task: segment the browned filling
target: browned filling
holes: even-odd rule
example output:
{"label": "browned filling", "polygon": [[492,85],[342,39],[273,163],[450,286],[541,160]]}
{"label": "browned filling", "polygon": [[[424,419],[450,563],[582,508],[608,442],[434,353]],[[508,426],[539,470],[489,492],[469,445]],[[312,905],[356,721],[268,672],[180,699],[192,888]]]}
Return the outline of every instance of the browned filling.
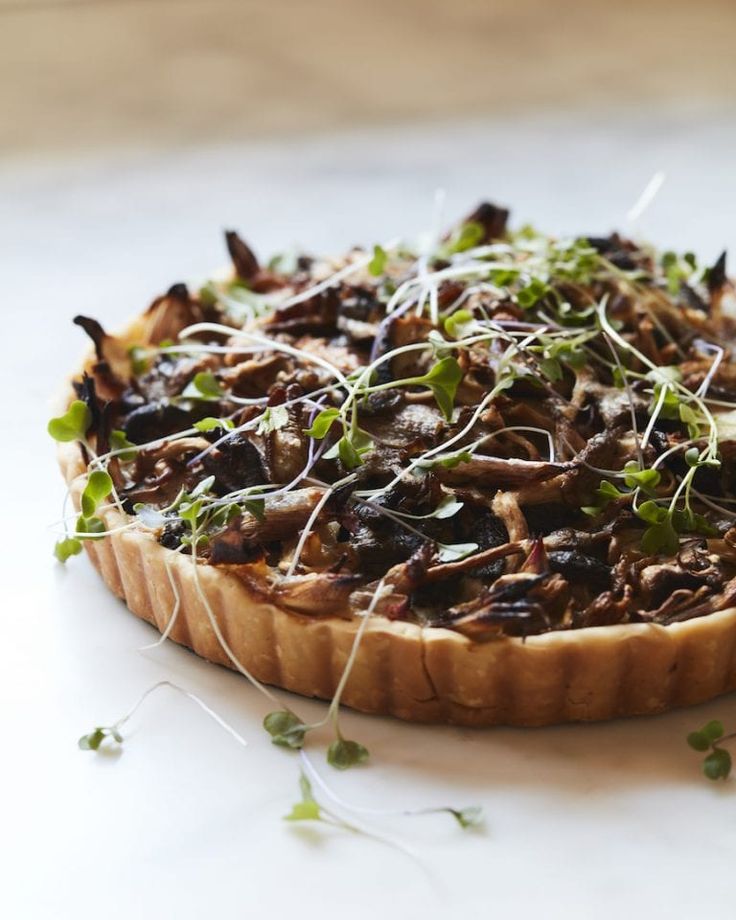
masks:
{"label": "browned filling", "polygon": [[[127,512],[164,509],[152,524],[162,545],[187,552],[193,524],[178,513],[203,481],[197,560],[226,569],[289,610],[308,615],[347,615],[366,607],[380,578],[391,587],[376,607],[381,616],[458,630],[475,639],[632,622],[670,623],[723,609],[736,601],[736,420],[736,367],[731,361],[732,323],[726,314],[734,291],[725,276],[725,260],[701,270],[692,257],[663,256],[616,236],[562,243],[527,232],[508,234],[504,210],[483,204],[424,261],[408,250],[372,254],[357,250],[330,266],[305,257],[263,268],[236,234],[227,234],[235,277],[192,294],[179,283],[146,313],[146,330],[133,353],[89,319],[77,318],[97,346],[97,362],[76,388],[93,412],[92,436],[98,456],[113,450],[107,466]],[[340,278],[308,293],[333,272],[352,267]],[[179,339],[180,332],[196,322],[211,325]],[[227,419],[228,428],[216,427],[203,419]]]}

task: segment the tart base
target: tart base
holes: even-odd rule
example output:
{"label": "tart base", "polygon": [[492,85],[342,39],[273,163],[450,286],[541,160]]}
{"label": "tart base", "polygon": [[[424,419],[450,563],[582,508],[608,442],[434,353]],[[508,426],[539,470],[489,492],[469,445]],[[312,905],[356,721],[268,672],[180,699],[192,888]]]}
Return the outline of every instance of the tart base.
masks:
{"label": "tart base", "polygon": [[[736,688],[736,607],[673,625],[633,624],[599,627],[478,643],[451,631],[373,617],[368,623],[341,701],[352,709],[419,722],[439,722],[478,727],[496,725],[535,726],[657,713],[673,707],[697,704]],[[198,567],[199,581],[225,639],[241,664],[262,682],[309,697],[330,700],[334,696],[360,621],[335,617],[311,618],[293,613],[257,598],[236,575],[204,565]],[[85,545],[89,556],[111,591],[125,601],[132,613],[164,632],[177,602],[168,574],[179,594],[179,611],[169,637],[207,660],[229,667],[235,667],[217,638],[196,587],[191,558],[164,548],[148,533],[131,529]],[[77,444],[62,444],[58,455],[76,504],[85,467]],[[112,507],[101,512],[109,530],[130,520]]]}

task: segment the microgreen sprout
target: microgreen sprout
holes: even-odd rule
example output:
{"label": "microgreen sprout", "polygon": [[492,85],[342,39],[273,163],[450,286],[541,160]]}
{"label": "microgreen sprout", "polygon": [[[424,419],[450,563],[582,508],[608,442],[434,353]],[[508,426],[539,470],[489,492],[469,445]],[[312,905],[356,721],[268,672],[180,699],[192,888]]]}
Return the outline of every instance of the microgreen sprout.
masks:
{"label": "microgreen sprout", "polygon": [[139,447],[128,439],[124,431],[117,429],[110,432],[110,440],[111,456],[116,456],[121,462],[128,462],[135,459]]}
{"label": "microgreen sprout", "polygon": [[468,221],[459,226],[452,234],[445,247],[445,253],[448,255],[463,253],[474,248],[480,243],[484,236],[485,232],[482,224],[476,221]]}
{"label": "microgreen sprout", "polygon": [[293,712],[285,710],[279,710],[268,713],[263,720],[263,725],[267,732],[271,735],[273,743],[280,746],[299,750],[303,745],[306,732],[308,728]]}
{"label": "microgreen sprout", "polygon": [[289,422],[289,417],[288,410],[283,406],[275,406],[271,407],[267,407],[261,417],[256,430],[257,435],[265,435],[277,430],[284,428]]}
{"label": "microgreen sprout", "polygon": [[363,763],[367,761],[369,757],[369,753],[366,747],[358,742],[340,737],[332,742],[329,746],[327,754],[327,761],[334,767],[338,769],[343,770],[355,765]]}
{"label": "microgreen sprout", "polygon": [[209,371],[202,371],[197,373],[181,394],[185,398],[193,398],[203,400],[216,401],[220,399],[224,392],[222,385],[217,379],[213,373]]}
{"label": "microgreen sprout", "polygon": [[377,244],[373,248],[373,255],[367,267],[370,274],[377,277],[384,274],[388,255],[385,249],[381,246]]}
{"label": "microgreen sprout", "polygon": [[78,747],[83,750],[98,751],[108,738],[117,745],[122,745],[124,740],[120,730],[135,714],[149,697],[158,690],[165,687],[170,688],[193,702],[230,735],[243,746],[248,745],[241,735],[197,695],[168,680],[162,680],[148,688],[126,714],[111,725],[107,726],[98,726],[89,733],[81,737],[78,742]]}
{"label": "microgreen sprout", "polygon": [[699,730],[689,733],[686,740],[689,746],[694,750],[700,753],[707,753],[702,763],[702,769],[705,776],[710,780],[727,779],[730,775],[732,768],[732,758],[730,752],[721,745],[736,738],[736,733],[725,735],[723,723],[718,720],[711,720]]}
{"label": "microgreen sprout", "polygon": [[82,550],[82,544],[80,540],[73,537],[67,537],[60,540],[55,543],[54,554],[60,563],[65,563],[70,556],[79,554]]}
{"label": "microgreen sprout", "polygon": [[86,403],[81,400],[75,400],[70,405],[66,413],[49,421],[47,431],[51,437],[60,442],[85,441],[86,433],[92,423],[92,415]]}
{"label": "microgreen sprout", "polygon": [[91,732],[80,737],[78,743],[78,747],[82,750],[87,750],[98,751],[105,740],[110,739],[120,746],[123,742],[123,737],[119,732],[117,726],[110,726],[108,727],[98,726]]}
{"label": "microgreen sprout", "polygon": [[210,432],[219,429],[230,431],[235,427],[231,419],[224,418],[207,417],[193,423],[193,427],[197,430],[204,433]]}

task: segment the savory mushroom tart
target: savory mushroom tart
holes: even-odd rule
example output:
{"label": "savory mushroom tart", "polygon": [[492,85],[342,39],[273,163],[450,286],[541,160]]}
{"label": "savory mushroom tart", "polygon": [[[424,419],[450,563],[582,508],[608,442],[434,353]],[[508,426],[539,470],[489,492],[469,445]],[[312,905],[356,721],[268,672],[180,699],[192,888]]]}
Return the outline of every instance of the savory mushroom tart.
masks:
{"label": "savory mushroom tart", "polygon": [[263,266],[235,232],[226,235],[233,271],[195,292],[177,283],[120,335],[110,335],[93,319],[75,318],[95,344],[61,416],[49,424],[79,516],[56,548],[61,561],[85,547],[111,590],[168,637],[259,682],[330,700],[340,687],[343,702],[357,709],[429,722],[535,725],[648,713],[707,699],[736,687],[736,365],[732,360],[734,291],[722,257],[711,267],[700,267],[692,254],[660,253],[617,235],[559,240],[526,228],[511,233],[506,210],[485,202],[446,236],[419,250],[403,243],[352,250],[339,260],[284,253]]}

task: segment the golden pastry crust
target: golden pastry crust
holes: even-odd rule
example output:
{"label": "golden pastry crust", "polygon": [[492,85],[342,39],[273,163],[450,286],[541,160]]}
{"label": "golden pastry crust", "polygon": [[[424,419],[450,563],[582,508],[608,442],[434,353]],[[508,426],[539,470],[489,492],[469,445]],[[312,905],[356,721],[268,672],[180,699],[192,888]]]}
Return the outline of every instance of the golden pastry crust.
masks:
{"label": "golden pastry crust", "polygon": [[[341,701],[356,710],[420,722],[444,722],[467,726],[515,725],[534,726],[656,713],[672,707],[699,703],[736,688],[736,607],[671,625],[629,624],[551,632],[522,639],[509,637],[480,643],[444,628],[427,628],[374,615],[368,623]],[[240,579],[215,567],[203,565],[198,568],[200,582],[224,636],[240,663],[262,682],[307,696],[328,700],[334,696],[360,620],[335,617],[311,618],[294,614],[256,597]],[[217,639],[195,586],[192,559],[165,548],[145,531],[132,529],[84,545],[93,563],[112,592],[125,601],[132,613],[164,632],[176,601],[166,569],[167,563],[179,595],[180,608],[169,638],[211,662],[234,667]],[[62,444],[59,450],[60,465],[76,503],[85,467],[77,444]],[[130,520],[112,507],[100,512],[109,529]]]}

